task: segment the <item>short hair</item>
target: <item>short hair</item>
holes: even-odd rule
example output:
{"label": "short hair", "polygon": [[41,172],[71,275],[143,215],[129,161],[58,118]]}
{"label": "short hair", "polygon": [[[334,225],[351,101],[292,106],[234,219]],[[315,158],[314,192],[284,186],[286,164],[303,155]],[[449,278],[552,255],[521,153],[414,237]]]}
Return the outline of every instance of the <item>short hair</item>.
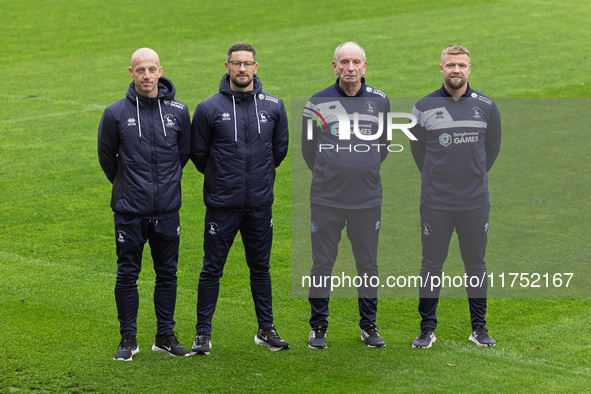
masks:
{"label": "short hair", "polygon": [[441,61],[443,64],[443,59],[445,55],[457,55],[466,54],[470,59],[470,54],[468,49],[463,46],[458,44],[453,44],[455,45],[450,45],[443,49],[441,53]]}
{"label": "short hair", "polygon": [[361,50],[362,54],[362,59],[365,63],[366,59],[366,55],[364,50],[362,46],[354,42],[350,41],[349,42],[345,42],[340,45],[335,49],[334,56],[334,61],[337,62],[338,60],[338,56],[340,49],[346,45],[354,45],[358,47]]}
{"label": "short hair", "polygon": [[246,43],[240,42],[241,43],[236,43],[231,46],[230,47],[227,52],[227,61],[230,61],[233,52],[242,51],[248,51],[252,53],[253,55],[254,60],[256,63],[256,52],[255,48],[251,45]]}

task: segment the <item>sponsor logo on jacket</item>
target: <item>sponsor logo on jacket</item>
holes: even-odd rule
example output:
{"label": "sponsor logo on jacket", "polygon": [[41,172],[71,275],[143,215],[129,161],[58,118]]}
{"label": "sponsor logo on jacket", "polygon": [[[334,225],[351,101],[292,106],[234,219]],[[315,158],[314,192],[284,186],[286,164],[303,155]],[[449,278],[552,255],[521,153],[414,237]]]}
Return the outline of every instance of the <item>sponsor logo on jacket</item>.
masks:
{"label": "sponsor logo on jacket", "polygon": [[163,100],[164,105],[171,106],[180,109],[184,109],[184,105],[182,103],[175,101],[167,100]]}
{"label": "sponsor logo on jacket", "polygon": [[372,93],[382,97],[386,97],[386,94],[383,92],[377,89],[373,88],[367,85],[366,90],[368,93]]}
{"label": "sponsor logo on jacket", "polygon": [[482,96],[478,96],[478,100],[482,101],[489,105],[493,104],[492,103],[492,100],[488,98]]}
{"label": "sponsor logo on jacket", "polygon": [[268,95],[266,95],[262,93],[260,93],[258,97],[259,97],[259,100],[263,100],[270,101],[276,103],[280,102],[279,101],[278,98]]}

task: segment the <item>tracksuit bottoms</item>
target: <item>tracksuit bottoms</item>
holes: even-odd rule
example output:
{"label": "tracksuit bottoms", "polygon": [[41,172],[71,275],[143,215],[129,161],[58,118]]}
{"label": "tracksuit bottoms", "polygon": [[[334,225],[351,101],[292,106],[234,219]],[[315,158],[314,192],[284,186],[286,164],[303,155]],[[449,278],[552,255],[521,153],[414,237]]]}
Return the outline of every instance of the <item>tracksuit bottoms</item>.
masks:
{"label": "tracksuit bottoms", "polygon": [[115,295],[121,334],[128,332],[136,336],[139,299],[137,287],[137,282],[141,269],[142,258],[145,242],[149,242],[156,278],[154,290],[154,303],[157,322],[157,334],[161,335],[173,329],[175,325],[174,316],[177,288],[177,269],[180,233],[180,221],[178,211],[170,217],[159,220],[128,216],[114,213],[117,261],[118,266],[115,290]]}
{"label": "tracksuit bottoms", "polygon": [[[368,277],[378,276],[377,256],[379,232],[381,216],[381,206],[365,209],[349,209],[337,208],[311,203],[311,237],[313,266],[311,272],[312,283],[321,284],[323,278],[331,275],[337,257],[342,228],[347,227],[347,236],[350,241],[358,275],[362,278],[366,273]],[[319,324],[324,326],[328,326],[330,287],[326,286],[316,287],[312,286],[309,291],[309,301],[311,308],[311,316],[309,322],[311,326]],[[360,317],[359,327],[364,328],[371,324],[375,323],[377,310],[377,287],[364,287],[360,286],[358,290],[358,305]]]}
{"label": "tracksuit bottoms", "polygon": [[[466,286],[472,326],[485,325],[485,319],[487,304],[487,273],[484,259],[486,247],[490,205],[476,209],[463,211],[449,211],[432,209],[424,206],[420,206],[423,257],[420,274],[424,285],[419,290],[419,312],[422,318],[420,326],[436,328],[437,322],[436,311],[441,287],[430,288],[434,277],[441,277],[443,265],[447,257],[450,241],[455,228],[458,237],[459,245],[467,279],[476,276],[480,282],[475,286]],[[476,285],[477,281],[471,282]]]}
{"label": "tracksuit bottoms", "polygon": [[215,311],[219,293],[219,284],[229,251],[239,230],[244,245],[246,262],[250,270],[250,286],[259,328],[273,327],[272,292],[270,269],[270,256],[272,244],[273,229],[272,206],[255,209],[233,211],[235,210],[214,209],[207,207],[205,221],[203,266],[199,278],[197,308],[197,321],[196,328],[198,333],[210,333],[212,329],[212,318]]}

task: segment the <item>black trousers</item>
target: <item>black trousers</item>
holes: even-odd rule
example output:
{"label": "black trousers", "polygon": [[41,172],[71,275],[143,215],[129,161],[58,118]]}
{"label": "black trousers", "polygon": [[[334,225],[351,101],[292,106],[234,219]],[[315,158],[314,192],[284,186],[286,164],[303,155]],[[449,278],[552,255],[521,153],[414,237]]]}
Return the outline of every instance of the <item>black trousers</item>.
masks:
{"label": "black trousers", "polygon": [[443,265],[447,257],[450,242],[454,229],[457,234],[466,277],[466,288],[469,304],[472,328],[478,325],[485,325],[485,319],[487,303],[487,276],[486,265],[484,260],[486,248],[490,205],[478,209],[463,211],[448,211],[431,209],[423,206],[420,207],[423,257],[420,274],[424,284],[419,291],[420,298],[418,310],[421,316],[421,327],[430,327],[435,329],[437,324],[436,310],[441,286],[431,286],[445,280],[442,276]]}
{"label": "black trousers", "polygon": [[136,334],[139,299],[137,288],[137,282],[141,269],[142,258],[145,242],[149,242],[156,278],[154,292],[154,303],[157,322],[157,334],[162,334],[173,329],[175,325],[174,316],[177,288],[177,270],[180,234],[180,221],[178,212],[170,218],[154,220],[126,216],[115,213],[114,217],[116,241],[117,262],[118,266],[115,293],[119,321],[121,333],[128,332]]}
{"label": "black trousers", "polygon": [[199,280],[197,308],[197,332],[211,332],[213,315],[215,311],[219,293],[219,284],[229,251],[239,230],[244,245],[246,262],[250,270],[250,286],[259,328],[267,328],[273,326],[272,295],[271,277],[269,273],[273,231],[272,210],[270,206],[251,210],[235,211],[207,208],[205,220],[203,265]]}
{"label": "black trousers", "polygon": [[[331,276],[338,252],[338,246],[343,228],[347,227],[347,236],[351,243],[358,276],[378,277],[377,253],[381,213],[381,206],[365,209],[347,209],[337,208],[315,204],[311,204],[311,235],[313,266],[311,272],[312,283],[323,283],[323,278]],[[328,286],[311,287],[309,293],[309,301],[311,309],[310,325],[320,324],[326,326],[328,325],[330,293],[330,280]],[[363,328],[370,324],[375,323],[377,310],[377,287],[366,286],[368,287],[358,287],[358,303],[360,318],[359,327]]]}

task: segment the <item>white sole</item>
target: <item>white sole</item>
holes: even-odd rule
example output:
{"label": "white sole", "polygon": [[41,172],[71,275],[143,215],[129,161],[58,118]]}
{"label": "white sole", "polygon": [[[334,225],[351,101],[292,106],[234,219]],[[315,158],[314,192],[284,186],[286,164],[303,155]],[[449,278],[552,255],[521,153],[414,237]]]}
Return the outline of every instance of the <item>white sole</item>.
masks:
{"label": "white sole", "polygon": [[415,348],[430,348],[435,341],[436,341],[436,337],[433,337],[428,346],[415,346],[413,343],[412,347]]}
{"label": "white sole", "polygon": [[275,347],[271,346],[266,342],[260,339],[259,339],[257,335],[255,335],[254,340],[255,344],[258,345],[266,346],[269,350],[273,351],[277,351],[286,350],[290,348],[288,346],[287,348],[281,347]]}
{"label": "white sole", "polygon": [[367,346],[371,348],[375,348],[386,347],[386,344],[385,344],[381,346],[372,346],[374,345],[367,344],[367,342],[363,337],[363,335],[361,335],[361,340],[365,343],[366,343]]}
{"label": "white sole", "polygon": [[469,341],[470,340],[476,344],[481,347],[492,347],[496,345],[497,344],[482,344],[477,341],[476,338],[475,339],[472,335],[469,337]]}
{"label": "white sole", "polygon": [[128,359],[121,358],[117,358],[113,357],[114,360],[121,361],[132,361],[132,357],[136,354],[139,353],[139,347],[136,347],[136,348],[132,350],[132,353],[130,358]]}
{"label": "white sole", "polygon": [[190,352],[186,354],[183,356],[173,354],[169,351],[165,349],[158,347],[154,344],[151,349],[153,351],[157,351],[165,353],[174,357],[186,357],[190,355]]}
{"label": "white sole", "polygon": [[[194,352],[191,348],[189,355],[208,355],[210,354],[209,350],[206,352]],[[209,349],[211,349],[212,345],[210,340],[208,344],[209,345]]]}

